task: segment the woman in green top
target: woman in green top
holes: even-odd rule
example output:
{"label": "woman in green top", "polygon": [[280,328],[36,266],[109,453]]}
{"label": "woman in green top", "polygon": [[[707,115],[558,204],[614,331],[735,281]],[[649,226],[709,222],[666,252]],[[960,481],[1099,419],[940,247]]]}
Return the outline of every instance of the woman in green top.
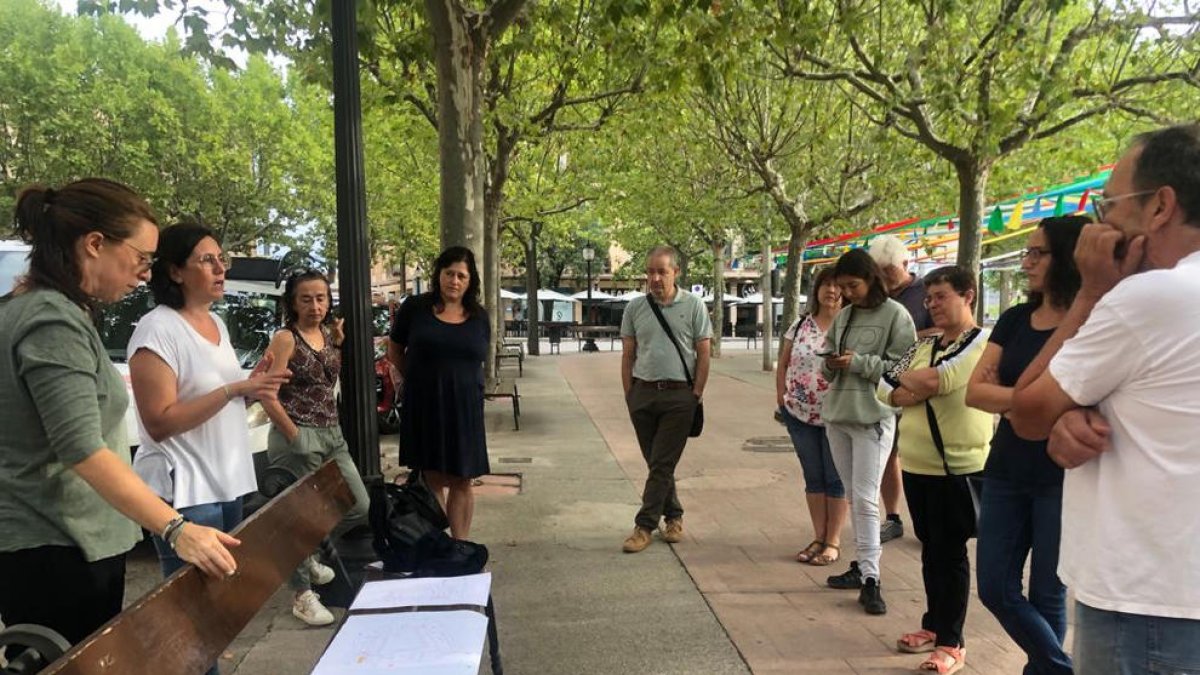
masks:
{"label": "woman in green top", "polygon": [[860,589],[859,602],[868,614],[885,614],[886,606],[881,593],[879,561],[881,554],[878,500],[880,483],[892,445],[896,410],[875,398],[875,387],[882,374],[898,361],[915,340],[915,329],[911,316],[904,306],[887,296],[879,267],[865,250],[855,249],[843,254],[834,265],[834,276],[847,302],[827,331],[823,352],[823,372],[830,385],[822,405],[821,416],[825,424],[832,458],[850,499],[857,558],[846,573],[827,578],[829,587],[844,589]]}
{"label": "woman in green top", "polygon": [[184,523],[177,512],[156,496],[131,470],[124,416],[129,400],[122,378],[113,367],[92,319],[99,306],[117,301],[148,279],[159,237],[155,218],[145,201],[125,185],[93,177],[55,189],[36,186],[23,190],[16,200],[15,231],[31,245],[29,273],[10,295],[0,299],[0,479],[0,619],[7,625],[30,623],[50,627],[75,644],[122,610],[126,553],[141,537],[139,525],[168,538],[182,557],[217,578],[234,574],[237,565],[227,548],[240,542],[216,530]]}
{"label": "woman in green top", "polygon": [[975,532],[975,506],[968,479],[982,474],[993,429],[992,414],[966,406],[965,398],[970,377],[987,343],[985,332],[975,324],[972,308],[976,298],[975,275],[963,268],[950,266],[936,269],[925,277],[925,305],[941,335],[922,338],[882,379],[877,390],[880,400],[905,409],[900,422],[900,456],[904,491],[916,535],[922,545],[922,569],[927,605],[919,630],[899,637],[897,650],[910,653],[933,652],[917,669],[940,673],[955,672],[963,667],[966,653],[962,635],[970,589],[970,568],[966,544]]}

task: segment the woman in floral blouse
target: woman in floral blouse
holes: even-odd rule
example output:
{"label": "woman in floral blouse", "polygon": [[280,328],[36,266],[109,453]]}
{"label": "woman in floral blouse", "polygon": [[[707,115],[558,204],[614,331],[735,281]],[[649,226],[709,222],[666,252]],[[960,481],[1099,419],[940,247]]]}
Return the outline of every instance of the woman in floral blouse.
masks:
{"label": "woman in floral blouse", "polygon": [[822,372],[823,358],[816,354],[822,350],[827,331],[842,306],[842,295],[832,273],[832,267],[826,267],[815,273],[805,312],[785,333],[781,342],[776,381],[776,396],[780,414],[788,430],[803,470],[807,505],[813,522],[814,540],[797,554],[797,562],[827,566],[839,559],[840,534],[848,517],[848,502],[843,485],[834,466],[820,413],[822,400],[829,385]]}

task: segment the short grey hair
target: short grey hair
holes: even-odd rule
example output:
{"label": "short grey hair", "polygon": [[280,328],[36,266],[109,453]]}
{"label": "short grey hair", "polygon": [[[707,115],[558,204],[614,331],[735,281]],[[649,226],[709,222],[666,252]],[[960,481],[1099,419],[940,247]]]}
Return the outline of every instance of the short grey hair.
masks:
{"label": "short grey hair", "polygon": [[881,267],[895,266],[906,271],[909,258],[909,252],[907,247],[900,238],[893,235],[881,235],[873,238],[869,247],[869,256]]}
{"label": "short grey hair", "polygon": [[660,245],[651,249],[648,253],[646,257],[647,262],[654,258],[665,255],[670,256],[672,267],[676,269],[680,268],[678,251],[673,246],[667,245]]}

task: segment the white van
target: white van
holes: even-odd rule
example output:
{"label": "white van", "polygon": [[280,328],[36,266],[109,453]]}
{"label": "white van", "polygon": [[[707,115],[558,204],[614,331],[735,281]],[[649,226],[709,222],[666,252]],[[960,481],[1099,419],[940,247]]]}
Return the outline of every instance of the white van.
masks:
{"label": "white van", "polygon": [[[283,291],[270,282],[226,280],[226,298],[213,306],[213,311],[222,317],[229,329],[231,343],[247,374],[261,358],[280,323],[278,303]],[[131,449],[140,445],[136,407],[129,381],[126,348],[138,321],[154,306],[148,287],[142,286],[117,303],[104,310],[97,327],[111,359],[125,381],[131,403],[126,412],[126,426]],[[0,296],[11,292],[17,278],[26,272],[29,246],[22,242],[0,241]],[[265,452],[270,423],[260,404],[256,403],[249,407],[248,419],[252,453]]]}

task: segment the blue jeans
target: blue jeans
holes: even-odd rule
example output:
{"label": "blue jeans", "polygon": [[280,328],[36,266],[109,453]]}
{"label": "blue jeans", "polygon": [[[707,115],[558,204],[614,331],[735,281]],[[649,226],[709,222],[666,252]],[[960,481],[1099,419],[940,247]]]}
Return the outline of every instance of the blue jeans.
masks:
{"label": "blue jeans", "polygon": [[[240,498],[229,502],[205,504],[176,509],[188,520],[193,523],[218,529],[228,533],[242,521],[242,502]],[[165,541],[155,534],[152,539],[160,560],[160,564],[164,577],[168,577],[186,564]],[[214,664],[205,675],[219,675],[219,668]]]}
{"label": "blue jeans", "polygon": [[1200,620],[1148,616],[1101,610],[1076,602],[1074,647],[1076,673],[1082,675],[1200,675]]}
{"label": "blue jeans", "polygon": [[[1066,588],[1057,576],[1061,527],[1062,485],[1033,485],[1007,480],[985,478],[980,507],[977,549],[977,581],[979,598],[1029,658],[1023,673],[1030,675],[1072,673],[1072,661],[1062,647],[1067,628]],[[1023,567],[1032,551],[1028,599],[1022,593]]]}
{"label": "blue jeans", "polygon": [[808,424],[797,419],[789,413],[785,407],[781,407],[780,412],[802,467],[806,493],[815,494],[823,494],[831,498],[845,498],[845,490],[833,461],[828,440],[823,427]]}

